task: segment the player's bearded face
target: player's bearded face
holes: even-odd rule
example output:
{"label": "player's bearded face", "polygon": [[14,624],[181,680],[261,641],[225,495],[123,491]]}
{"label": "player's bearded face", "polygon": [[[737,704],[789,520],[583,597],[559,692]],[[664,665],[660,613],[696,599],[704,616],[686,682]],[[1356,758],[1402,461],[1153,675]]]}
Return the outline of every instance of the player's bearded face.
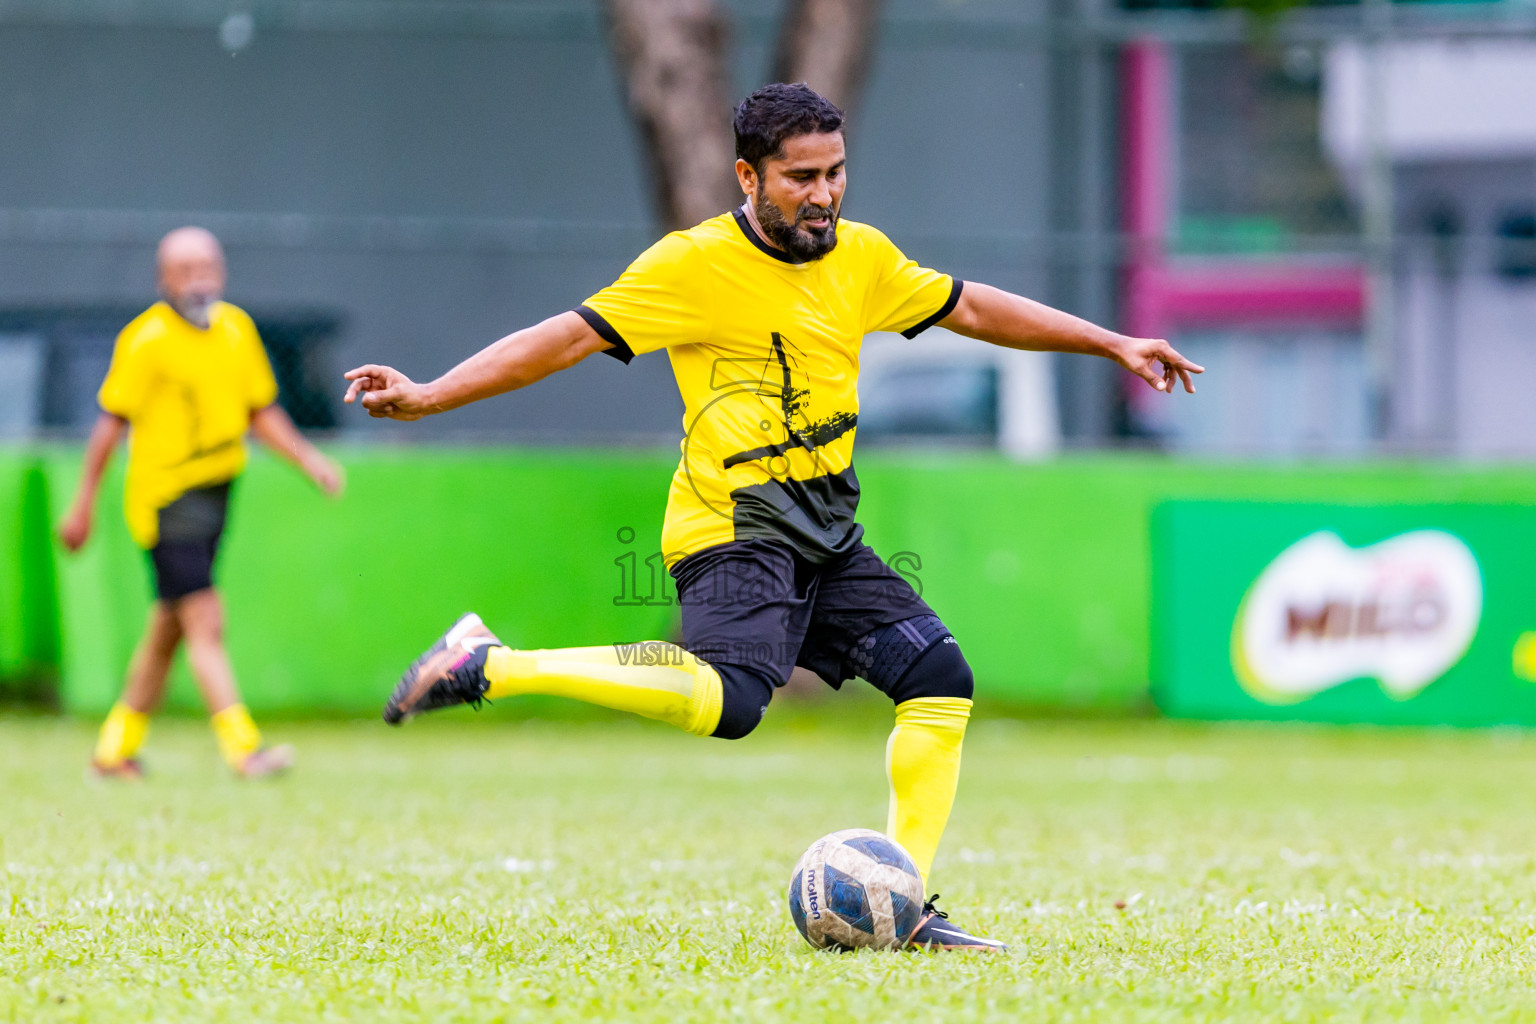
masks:
{"label": "player's bearded face", "polygon": [[210,326],[212,306],[221,299],[225,283],[225,271],[222,256],[216,253],[193,252],[186,254],[177,253],[162,262],[160,277],[160,290],[163,298],[180,315],[189,322],[203,330]]}
{"label": "player's bearded face", "polygon": [[[765,187],[760,183],[754,197],[754,205],[757,218],[769,240],[800,261],[816,260],[833,250],[837,244],[836,230],[838,211],[835,203],[824,206],[809,202],[801,203],[795,212],[793,221],[767,194]],[[813,227],[807,221],[825,221]]]}
{"label": "player's bearded face", "polygon": [[754,221],[768,242],[789,254],[795,261],[804,262],[823,257],[836,247],[839,212],[846,185],[846,150],[841,130],[825,132],[808,132],[784,138],[777,153],[754,166],[738,158],[736,171]]}

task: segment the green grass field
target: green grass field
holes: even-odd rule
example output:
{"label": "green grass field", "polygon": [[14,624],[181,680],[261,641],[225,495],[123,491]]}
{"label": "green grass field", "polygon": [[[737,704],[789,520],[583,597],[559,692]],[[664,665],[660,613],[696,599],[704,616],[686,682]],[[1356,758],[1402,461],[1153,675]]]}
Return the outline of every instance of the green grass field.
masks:
{"label": "green grass field", "polygon": [[268,732],[300,745],[300,771],[274,784],[242,785],[224,775],[200,722],[160,721],[149,741],[153,778],[141,786],[86,784],[81,769],[92,737],[89,724],[35,718],[0,721],[0,1019],[36,1021],[819,1021],[1536,1020],[1532,972],[1536,740],[1517,733],[1394,732],[1136,722],[1092,723],[976,722],[968,742],[960,800],[934,882],[957,921],[1013,942],[1008,958],[811,951],[794,932],[782,900],[790,866],[813,837],[836,828],[884,822],[883,713],[847,699],[774,712],[759,733],[737,744],[696,740],[643,722],[508,722],[503,711],[448,713],[395,732],[375,723],[279,724]]}

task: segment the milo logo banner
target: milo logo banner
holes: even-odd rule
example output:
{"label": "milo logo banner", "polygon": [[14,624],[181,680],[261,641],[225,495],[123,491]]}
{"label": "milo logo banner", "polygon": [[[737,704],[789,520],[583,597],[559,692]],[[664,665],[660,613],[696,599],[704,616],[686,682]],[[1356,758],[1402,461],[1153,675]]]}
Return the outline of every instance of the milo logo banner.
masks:
{"label": "milo logo banner", "polygon": [[1536,721],[1536,507],[1466,506],[1347,507],[1215,502],[1169,502],[1153,515],[1153,697],[1167,714],[1192,717],[1386,723],[1481,725]]}

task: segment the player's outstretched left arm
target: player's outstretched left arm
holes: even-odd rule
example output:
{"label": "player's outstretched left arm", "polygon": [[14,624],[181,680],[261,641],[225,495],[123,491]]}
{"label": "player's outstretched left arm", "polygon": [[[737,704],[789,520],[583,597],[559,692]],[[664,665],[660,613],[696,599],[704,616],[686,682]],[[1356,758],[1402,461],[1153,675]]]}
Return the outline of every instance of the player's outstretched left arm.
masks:
{"label": "player's outstretched left arm", "polygon": [[988,285],[966,281],[956,307],[940,324],[957,333],[1008,348],[1098,355],[1112,359],[1159,391],[1170,394],[1180,380],[1188,393],[1195,393],[1191,375],[1202,373],[1204,368],[1181,356],[1166,340],[1129,337],[1100,327],[1078,317]]}
{"label": "player's outstretched left arm", "polygon": [[358,401],[375,418],[414,420],[527,386],[583,360],[586,356],[612,347],[575,312],[566,312],[503,338],[470,357],[436,380],[426,383],[416,383],[392,367],[370,364],[355,368],[344,375],[350,383],[344,399],[347,404]]}

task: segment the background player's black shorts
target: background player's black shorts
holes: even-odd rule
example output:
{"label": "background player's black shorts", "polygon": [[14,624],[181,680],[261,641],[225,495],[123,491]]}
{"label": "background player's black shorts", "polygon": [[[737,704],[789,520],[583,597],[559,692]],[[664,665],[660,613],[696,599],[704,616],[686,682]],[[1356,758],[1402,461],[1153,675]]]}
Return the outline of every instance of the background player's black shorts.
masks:
{"label": "background player's black shorts", "polygon": [[159,512],[159,540],[149,553],[154,571],[156,595],[162,601],[170,602],[213,586],[213,568],[226,522],[231,483],[225,483],[190,490]]}
{"label": "background player's black shorts", "polygon": [[862,543],[844,557],[817,566],[788,546],[763,539],[717,545],[684,558],[672,570],[681,604],[683,647],[714,665],[735,665],[760,675],[776,686],[783,684],[796,664],[812,671],[834,687],[859,674],[868,656],[858,649],[858,641],[884,626],[933,613],[909,582]]}

